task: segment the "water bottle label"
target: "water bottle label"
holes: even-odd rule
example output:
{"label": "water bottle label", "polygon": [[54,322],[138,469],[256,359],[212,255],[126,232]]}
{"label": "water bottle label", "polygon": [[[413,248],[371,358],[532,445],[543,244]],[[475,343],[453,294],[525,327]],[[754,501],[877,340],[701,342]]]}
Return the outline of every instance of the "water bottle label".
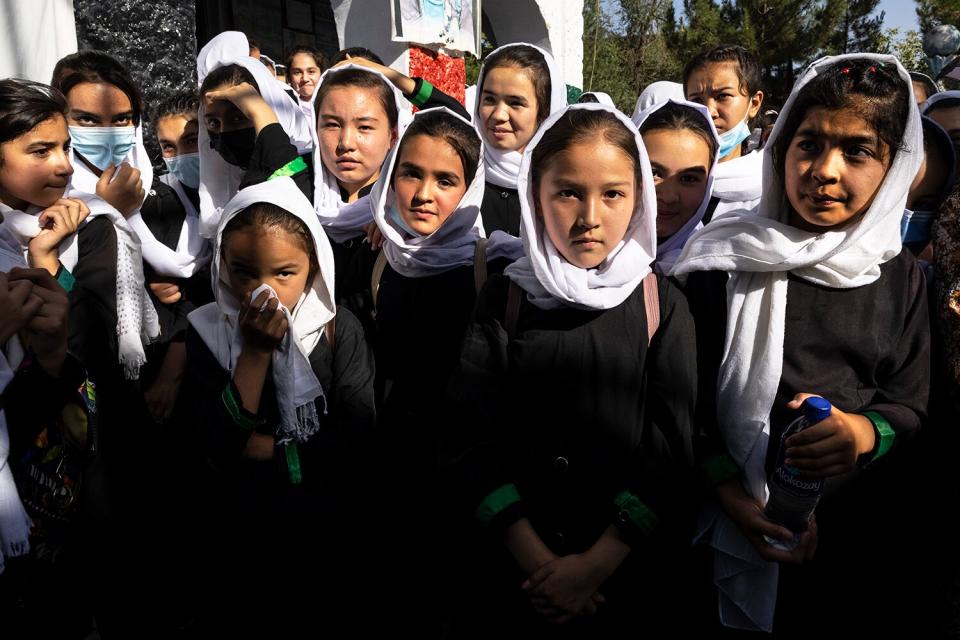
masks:
{"label": "water bottle label", "polygon": [[776,467],[773,474],[773,481],[788,492],[798,497],[818,497],[823,488],[823,479],[811,479],[802,477],[797,469],[791,466],[781,464]]}

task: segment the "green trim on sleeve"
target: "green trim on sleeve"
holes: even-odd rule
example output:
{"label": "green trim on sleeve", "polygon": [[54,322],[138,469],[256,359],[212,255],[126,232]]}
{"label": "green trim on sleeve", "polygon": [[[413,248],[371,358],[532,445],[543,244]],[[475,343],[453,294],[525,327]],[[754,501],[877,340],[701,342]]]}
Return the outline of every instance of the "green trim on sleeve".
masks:
{"label": "green trim on sleeve", "polygon": [[61,287],[67,292],[71,292],[76,280],[70,271],[66,267],[61,264],[56,278]]}
{"label": "green trim on sleeve", "polygon": [[896,435],[889,422],[879,413],[869,411],[862,414],[870,420],[874,427],[877,439],[877,444],[876,451],[872,459],[875,460],[887,453],[893,445]]}
{"label": "green trim on sleeve", "polygon": [[229,414],[236,424],[241,427],[248,430],[253,430],[258,426],[258,422],[247,417],[242,410],[232,391],[231,385],[228,383],[221,395],[222,401]]}
{"label": "green trim on sleeve", "polygon": [[518,490],[514,484],[510,483],[503,485],[486,496],[476,511],[475,516],[482,525],[486,526],[501,512],[505,509],[521,500]]}
{"label": "green trim on sleeve", "polygon": [[739,475],[740,469],[730,456],[725,453],[717,453],[707,457],[700,463],[700,472],[703,485],[708,488],[714,487],[731,478]]}
{"label": "green trim on sleeve", "polygon": [[296,443],[290,442],[285,445],[284,448],[288,473],[291,484],[300,484],[302,481],[302,473],[298,449]]}
{"label": "green trim on sleeve", "polygon": [[411,102],[419,108],[423,106],[430,98],[434,89],[433,85],[423,78],[420,78],[420,87],[416,94],[411,97]]}
{"label": "green trim on sleeve", "polygon": [[280,177],[291,177],[303,171],[307,170],[307,165],[303,158],[299,156],[273,172],[268,178],[268,180]]}
{"label": "green trim on sleeve", "polygon": [[629,491],[623,491],[617,497],[614,502],[620,509],[619,519],[624,523],[628,518],[643,534],[650,534],[660,522],[655,513],[647,507],[642,501]]}

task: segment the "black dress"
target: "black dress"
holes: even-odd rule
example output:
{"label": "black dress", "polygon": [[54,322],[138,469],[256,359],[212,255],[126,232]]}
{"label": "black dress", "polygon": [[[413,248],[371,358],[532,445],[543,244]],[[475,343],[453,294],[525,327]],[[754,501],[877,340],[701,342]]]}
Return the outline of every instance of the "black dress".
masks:
{"label": "black dress", "polygon": [[[688,545],[693,504],[689,479],[692,467],[692,436],[697,382],[693,324],[683,294],[665,278],[658,278],[662,322],[649,348],[642,286],[615,308],[599,311],[564,308],[545,312],[523,298],[513,340],[504,327],[509,281],[494,276],[481,293],[464,344],[460,365],[451,385],[451,419],[446,421],[443,439],[451,501],[475,521],[486,498],[512,484],[520,499],[485,517],[486,524],[475,539],[470,574],[465,576],[466,604],[459,635],[482,637],[501,630],[543,638],[552,628],[537,616],[518,587],[524,578],[502,543],[503,530],[524,516],[556,555],[585,552],[613,523],[632,547],[629,557],[600,590],[608,600],[596,618],[582,619],[553,632],[585,637],[612,637],[632,628],[638,619],[648,631],[677,630],[679,621],[672,618],[682,598],[682,581],[677,568]],[[637,507],[626,514],[624,495]]]}
{"label": "black dress", "polygon": [[[903,475],[902,452],[926,417],[930,383],[930,333],[924,277],[910,251],[904,251],[881,267],[881,275],[874,283],[853,289],[835,289],[819,286],[790,275],[788,283],[782,374],[771,414],[771,432],[766,464],[768,475],[772,470],[783,429],[799,414],[784,407],[799,392],[820,394],[841,411],[858,414],[873,412],[886,420],[896,435],[891,449],[879,459],[865,453],[855,471],[828,479],[816,512],[820,540],[814,560],[800,567],[782,567],[774,634],[784,637],[827,631],[834,633],[900,629],[897,624],[915,625],[919,622],[903,608],[884,608],[884,615],[876,618],[859,614],[876,606],[902,585],[896,584],[910,574],[911,551],[898,533],[917,524],[901,522],[909,479]],[[715,390],[726,328],[726,272],[700,272],[691,274],[685,287],[697,324],[702,392],[698,420],[706,442],[700,452],[715,452],[724,448],[716,427]]]}
{"label": "black dress", "polygon": [[484,228],[488,236],[493,232],[499,230],[516,237],[520,236],[520,220],[521,214],[518,190],[499,186],[487,181],[485,185],[484,197],[482,203],[481,212]]}
{"label": "black dress", "polygon": [[[226,395],[240,402],[232,380],[192,327],[187,332],[187,348],[190,365],[183,387],[194,436],[193,445],[204,453],[207,478],[198,490],[206,506],[206,514],[197,528],[207,562],[196,571],[205,587],[200,629],[217,636],[267,637],[308,626],[339,628],[364,604],[357,597],[361,582],[369,580],[372,568],[367,564],[376,514],[366,501],[371,497],[369,439],[375,420],[372,358],[366,346],[359,323],[348,310],[339,309],[335,324],[336,334],[332,350],[324,335],[309,357],[311,365],[325,393],[326,414],[318,404],[321,421],[320,431],[304,444],[295,445],[296,457],[288,447],[276,445],[272,462],[253,461],[241,456],[252,429],[238,423]],[[258,415],[238,409],[258,433],[274,436],[279,417],[272,377],[268,371]],[[256,605],[241,612],[236,603],[256,592]],[[300,478],[291,475],[296,459]]]}

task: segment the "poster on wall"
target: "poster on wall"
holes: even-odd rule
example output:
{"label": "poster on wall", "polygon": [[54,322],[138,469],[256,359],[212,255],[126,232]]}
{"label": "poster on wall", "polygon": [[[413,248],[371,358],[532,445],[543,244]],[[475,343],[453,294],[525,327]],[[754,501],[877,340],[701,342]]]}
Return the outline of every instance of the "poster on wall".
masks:
{"label": "poster on wall", "polygon": [[416,43],[426,45],[438,45],[448,49],[463,51],[478,56],[480,51],[480,39],[481,13],[480,0],[392,0],[391,6],[394,41]]}

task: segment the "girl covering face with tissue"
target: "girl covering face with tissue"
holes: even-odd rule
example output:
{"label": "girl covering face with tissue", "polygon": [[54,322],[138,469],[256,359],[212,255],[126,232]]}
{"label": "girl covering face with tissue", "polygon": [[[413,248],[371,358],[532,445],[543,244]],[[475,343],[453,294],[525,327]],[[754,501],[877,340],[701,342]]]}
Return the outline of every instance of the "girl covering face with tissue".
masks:
{"label": "girl covering face with tissue", "polygon": [[[266,549],[296,554],[296,572],[324,571],[333,600],[351,590],[343,588],[339,561],[354,558],[347,550],[360,538],[350,527],[359,522],[353,497],[366,476],[358,455],[360,442],[374,423],[372,362],[358,322],[349,311],[337,309],[332,300],[334,274],[331,249],[311,205],[290,178],[282,177],[241,190],[225,207],[215,241],[212,277],[216,301],[192,313],[187,339],[188,367],[184,402],[209,462],[209,480],[221,489],[219,508],[208,526],[217,533],[224,524],[223,588],[239,597],[258,584],[290,584],[295,566]],[[250,563],[236,563],[233,554],[253,541],[262,541],[264,552]],[[267,594],[268,602],[282,609],[299,602],[297,594]],[[263,618],[253,616],[252,625],[276,624],[273,606],[265,606]],[[281,624],[302,622],[310,608],[295,608]],[[336,558],[326,557],[330,545],[342,549]],[[342,608],[332,605],[330,612],[335,618]]]}

